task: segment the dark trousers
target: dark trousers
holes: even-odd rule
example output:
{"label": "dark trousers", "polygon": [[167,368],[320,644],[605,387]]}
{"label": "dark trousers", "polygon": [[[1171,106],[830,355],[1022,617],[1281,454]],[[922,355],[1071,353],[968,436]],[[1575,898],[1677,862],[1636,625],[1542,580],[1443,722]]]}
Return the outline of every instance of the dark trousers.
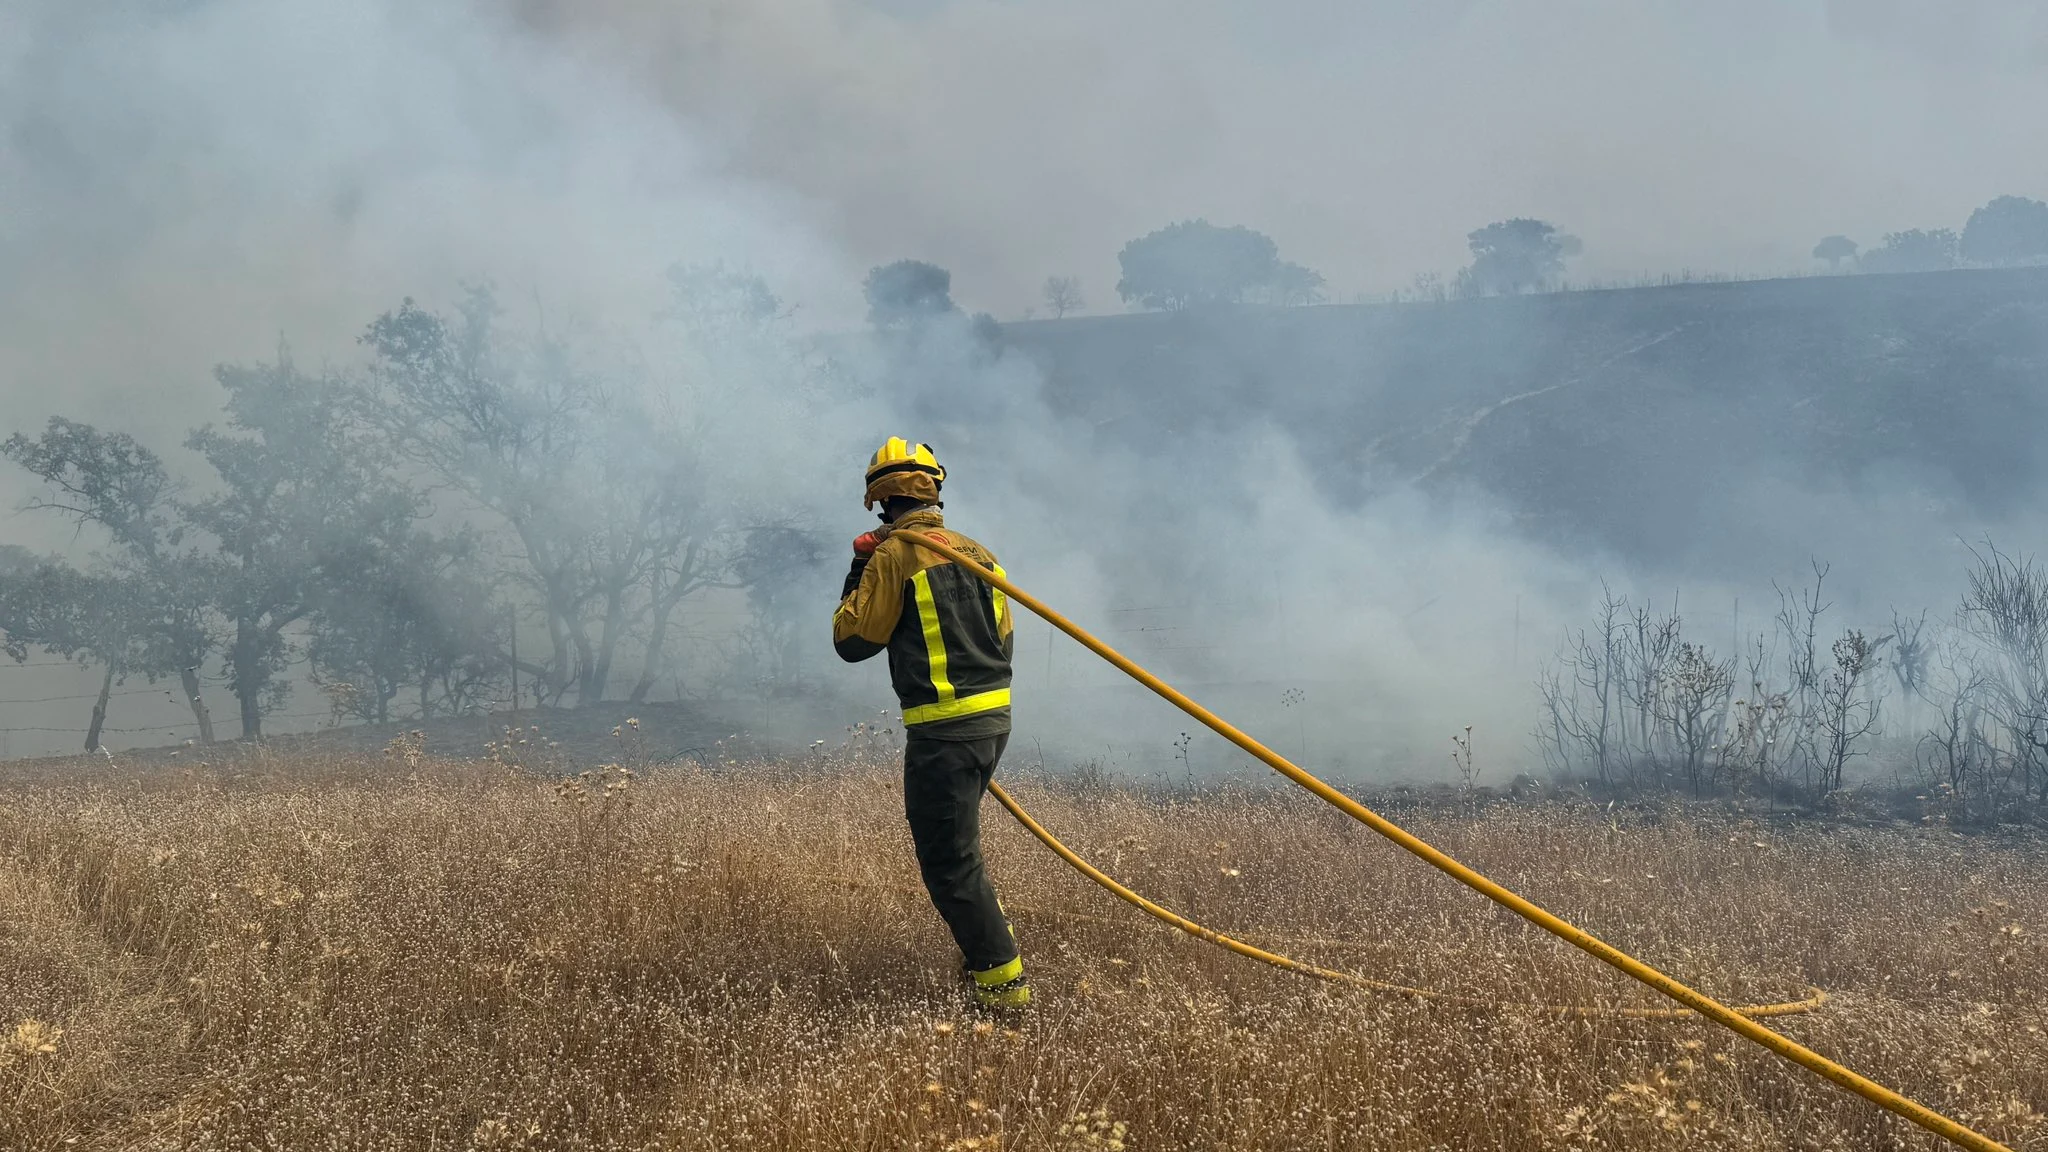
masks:
{"label": "dark trousers", "polygon": [[1008,741],[1006,735],[967,741],[924,740],[912,735],[905,746],[904,806],[925,886],[935,907],[948,926],[970,970],[980,973],[1006,964],[1019,955],[1016,943],[985,870],[979,835],[980,801]]}

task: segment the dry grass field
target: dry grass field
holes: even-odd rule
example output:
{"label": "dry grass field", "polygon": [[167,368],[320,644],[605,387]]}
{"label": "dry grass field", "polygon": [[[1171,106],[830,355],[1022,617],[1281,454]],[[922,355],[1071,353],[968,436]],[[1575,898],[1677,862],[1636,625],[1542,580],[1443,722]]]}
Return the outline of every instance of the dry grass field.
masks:
{"label": "dry grass field", "polygon": [[[1399,1149],[1930,1148],[1937,1142],[1813,1077],[1698,1021],[1573,1020],[1377,997],[1264,967],[1159,927],[1076,876],[988,802],[984,812],[996,880],[1015,916],[1042,1007],[1014,1025],[962,1011],[950,944],[918,890],[893,767],[882,757],[557,778],[498,762],[436,759],[410,746],[381,759],[287,759],[220,768],[14,779],[0,786],[0,1149]],[[1833,994],[1820,1013],[1777,1022],[1792,1035],[2023,1150],[2048,1147],[2048,843],[1917,829],[1864,829],[1554,802],[1396,812],[1456,855],[1709,992],[1742,1001],[1796,998],[1811,983]],[[1653,1005],[1619,976],[1509,918],[1307,797],[1262,786],[1221,786],[1179,798],[1020,778],[1012,788],[1042,821],[1111,873],[1192,917],[1334,967],[1507,1003]]]}

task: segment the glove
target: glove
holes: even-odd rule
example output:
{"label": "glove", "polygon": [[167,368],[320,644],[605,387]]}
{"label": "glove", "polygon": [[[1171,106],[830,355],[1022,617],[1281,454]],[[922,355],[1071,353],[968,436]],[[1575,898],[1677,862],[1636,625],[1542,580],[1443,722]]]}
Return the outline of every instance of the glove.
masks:
{"label": "glove", "polygon": [[856,557],[866,558],[871,557],[881,543],[888,538],[891,529],[885,525],[877,529],[861,535],[853,541],[853,549]]}
{"label": "glove", "polygon": [[892,528],[885,524],[876,529],[861,535],[853,541],[854,555],[843,586],[842,599],[851,594],[860,582],[864,570],[882,541],[887,540]]}

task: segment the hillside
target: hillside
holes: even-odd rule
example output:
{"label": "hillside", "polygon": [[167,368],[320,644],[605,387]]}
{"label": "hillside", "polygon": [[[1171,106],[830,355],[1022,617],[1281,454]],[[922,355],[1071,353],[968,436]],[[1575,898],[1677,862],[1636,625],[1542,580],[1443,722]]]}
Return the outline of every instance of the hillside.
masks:
{"label": "hillside", "polygon": [[1746,521],[1782,510],[1784,492],[1886,492],[1947,523],[2008,517],[2034,493],[2045,469],[2040,432],[2048,415],[2048,268],[1887,276],[1838,277],[1586,292],[1440,303],[1100,317],[1006,325],[1006,339],[1043,368],[1048,403],[1095,426],[1105,441],[1155,454],[1186,437],[1229,436],[1267,420],[1294,436],[1327,495],[1346,506],[1406,483],[1444,490],[1473,484],[1498,498],[1533,534],[1557,542],[1586,542],[1652,563],[1697,562],[1744,539]]}

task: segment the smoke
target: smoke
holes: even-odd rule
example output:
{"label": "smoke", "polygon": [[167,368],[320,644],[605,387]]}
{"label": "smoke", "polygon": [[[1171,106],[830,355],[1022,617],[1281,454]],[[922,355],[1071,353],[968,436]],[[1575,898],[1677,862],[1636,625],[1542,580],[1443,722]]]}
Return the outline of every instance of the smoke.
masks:
{"label": "smoke", "polygon": [[212,364],[270,356],[282,336],[304,362],[354,362],[361,325],[408,294],[446,301],[463,281],[493,282],[522,322],[555,326],[638,324],[659,304],[661,271],[672,261],[725,261],[757,269],[798,300],[845,300],[859,277],[807,223],[797,196],[718,170],[710,147],[667,111],[629,92],[599,60],[560,50],[483,11],[459,4],[215,2],[74,4],[51,0],[15,12],[0,77],[7,147],[0,154],[6,213],[0,220],[0,345],[12,424],[31,428],[54,411],[176,435],[217,407]]}
{"label": "smoke", "polygon": [[[1110,302],[1119,245],[1170,220],[1197,215],[1260,227],[1343,291],[1381,291],[1464,262],[1463,233],[1503,215],[1539,214],[1586,238],[1589,275],[1685,266],[1769,271],[1801,263],[1820,234],[1955,224],[1990,194],[2048,190],[2032,117],[2045,95],[2041,17],[2027,4],[1974,3],[1926,37],[1907,5],[1579,5],[1306,3],[1258,10],[1217,0],[872,3],[838,0],[436,2],[21,0],[0,14],[0,379],[11,431],[59,414],[134,431],[163,451],[218,410],[213,364],[270,357],[284,339],[301,363],[358,366],[362,325],[407,295],[445,306],[467,282],[488,282],[523,329],[585,332],[674,359],[658,324],[670,265],[719,263],[760,274],[810,334],[857,328],[861,272],[905,254],[947,265],[966,304],[1019,314],[1047,274],[1078,272],[1098,309]],[[859,532],[856,468],[874,441],[901,433],[938,443],[952,473],[947,511],[1032,589],[1309,758],[1365,771],[1427,768],[1450,733],[1476,724],[1505,764],[1522,749],[1534,663],[1622,561],[1527,543],[1483,494],[1398,492],[1340,506],[1324,497],[1291,437],[1269,426],[1191,433],[1141,451],[1047,400],[1035,365],[979,346],[964,320],[913,357],[860,360],[865,389],[795,397],[765,368],[682,382],[677,394],[703,407],[731,497],[826,534]],[[1185,723],[1029,621],[1021,634],[1019,734],[1060,755],[1104,754],[1160,769]],[[830,691],[886,703],[880,670],[835,668],[819,672]],[[72,544],[64,526],[26,515],[5,521],[8,539],[44,548]],[[812,578],[819,646],[840,560]],[[1868,523],[1874,498],[1850,494],[1841,516]],[[1705,596],[1735,599],[1740,578],[1721,572]],[[6,474],[0,502],[17,504],[23,479]],[[1230,762],[1205,744],[1189,766]],[[1642,586],[1660,589],[1683,575],[1648,572]]]}

